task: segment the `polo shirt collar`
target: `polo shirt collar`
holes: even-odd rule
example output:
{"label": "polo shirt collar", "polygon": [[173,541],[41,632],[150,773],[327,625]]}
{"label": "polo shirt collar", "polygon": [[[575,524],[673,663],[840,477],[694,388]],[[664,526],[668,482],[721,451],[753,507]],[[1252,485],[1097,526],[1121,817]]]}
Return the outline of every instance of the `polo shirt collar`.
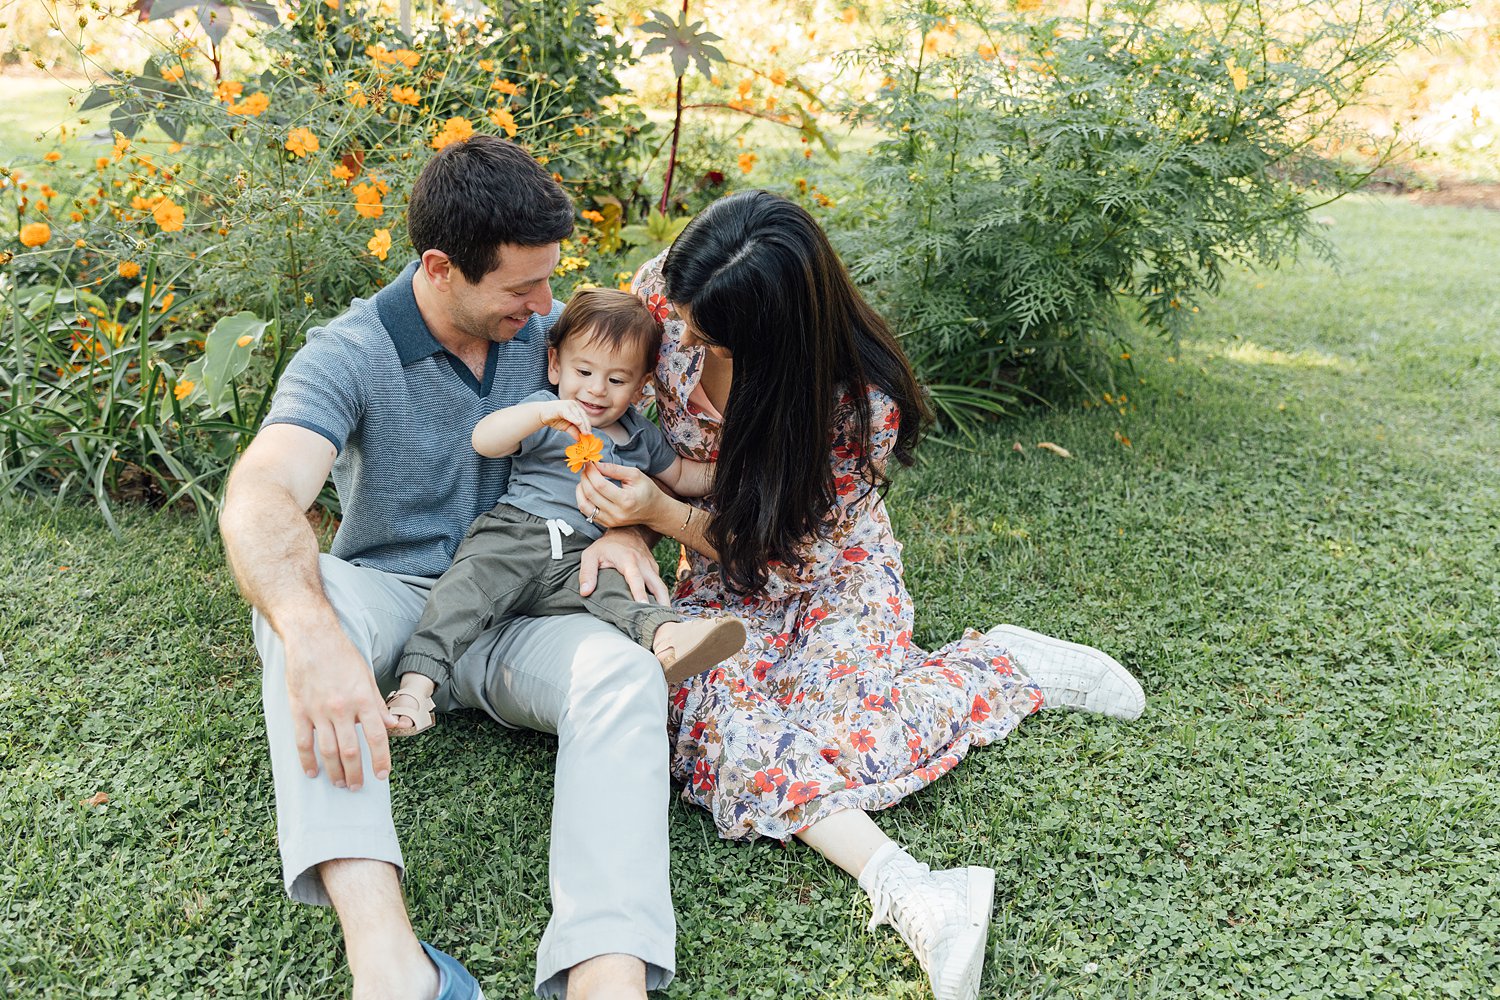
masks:
{"label": "polo shirt collar", "polygon": [[[394,344],[403,366],[445,351],[444,347],[435,339],[420,312],[415,298],[413,279],[420,261],[411,261],[398,277],[381,289],[374,297],[378,315]],[[538,327],[538,317],[532,316],[511,341],[528,344]]]}
{"label": "polo shirt collar", "polygon": [[374,296],[378,316],[393,342],[403,366],[439,353],[444,350],[431,333],[418,308],[413,287],[413,278],[419,263],[413,260],[397,277]]}

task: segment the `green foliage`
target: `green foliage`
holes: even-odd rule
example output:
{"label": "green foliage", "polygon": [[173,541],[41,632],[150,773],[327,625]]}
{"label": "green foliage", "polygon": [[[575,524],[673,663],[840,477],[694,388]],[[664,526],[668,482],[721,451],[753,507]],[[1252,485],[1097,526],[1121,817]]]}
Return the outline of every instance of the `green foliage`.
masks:
{"label": "green foliage", "polygon": [[1026,392],[1052,397],[1072,386],[1107,390],[1128,344],[1133,312],[1150,331],[1176,336],[1199,297],[1216,289],[1229,262],[1273,265],[1303,245],[1322,246],[1308,222],[1310,206],[1358,187],[1367,170],[1345,168],[1327,154],[1350,139],[1338,117],[1382,65],[1421,37],[1446,4],[1391,2],[1368,7],[1328,1],[1255,4],[1202,0],[1186,9],[1149,0],[1134,0],[1075,17],[993,19],[980,4],[924,2],[894,22],[888,37],[865,55],[885,81],[865,112],[883,137],[859,168],[858,211],[844,213],[842,241],[857,277],[871,285],[879,306],[895,321],[948,422],[962,425]]}
{"label": "green foliage", "polygon": [[[234,378],[250,361],[250,349],[225,343],[218,329],[212,368],[205,371],[206,355],[181,317],[197,312],[195,298],[170,293],[153,257],[144,270],[145,284],[131,288],[120,278],[94,292],[63,281],[20,288],[0,279],[0,325],[7,347],[0,355],[0,396],[7,404],[0,416],[0,494],[18,490],[54,492],[59,500],[79,492],[91,498],[113,528],[112,502],[121,498],[170,505],[182,500],[195,507],[206,530],[215,511],[217,486],[232,461],[241,432],[258,424],[265,397],[238,393]],[[259,341],[266,323],[233,334]],[[274,366],[278,372],[286,344],[277,339]],[[177,374],[185,369],[203,382],[202,388]],[[195,395],[207,396],[207,406],[190,406]]]}
{"label": "green foliage", "polygon": [[[0,378],[8,388],[0,447],[0,488],[67,492],[84,485],[107,513],[111,495],[195,503],[207,526],[224,472],[262,419],[276,378],[308,326],[391,279],[405,262],[404,203],[413,181],[434,149],[484,130],[514,137],[549,167],[585,209],[591,202],[610,209],[617,245],[622,213],[637,214],[633,163],[647,123],[621,96],[616,71],[632,57],[625,43],[596,24],[593,0],[506,2],[481,15],[437,12],[410,33],[361,0],[300,0],[289,18],[267,26],[265,5],[244,5],[249,32],[222,32],[228,6],[192,7],[217,27],[194,43],[192,33],[170,35],[137,72],[121,74],[84,95],[79,109],[93,125],[106,116],[115,142],[101,147],[63,133],[51,158],[0,170],[0,196],[14,204],[17,229],[45,222],[50,236],[39,245],[0,236],[0,321],[11,345],[0,359]],[[595,254],[597,230],[588,227],[565,244],[555,292],[564,297],[582,280],[615,285],[618,262]],[[154,15],[186,12],[177,0],[140,5]],[[156,22],[139,29],[147,41]]]}

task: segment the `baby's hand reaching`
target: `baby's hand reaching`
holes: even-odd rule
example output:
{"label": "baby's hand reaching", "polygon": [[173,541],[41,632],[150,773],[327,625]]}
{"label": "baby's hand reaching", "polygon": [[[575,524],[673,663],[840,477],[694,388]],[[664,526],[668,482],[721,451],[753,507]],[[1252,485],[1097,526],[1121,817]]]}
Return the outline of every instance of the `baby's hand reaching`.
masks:
{"label": "baby's hand reaching", "polygon": [[587,413],[579,403],[574,400],[559,400],[542,404],[541,419],[544,426],[568,434],[576,440],[591,433],[591,427]]}

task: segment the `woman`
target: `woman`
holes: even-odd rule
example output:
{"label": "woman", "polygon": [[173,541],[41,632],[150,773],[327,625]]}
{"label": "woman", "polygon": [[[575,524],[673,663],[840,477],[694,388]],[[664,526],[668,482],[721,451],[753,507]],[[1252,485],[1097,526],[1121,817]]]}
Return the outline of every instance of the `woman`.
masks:
{"label": "woman", "polygon": [[970,748],[1003,738],[1044,702],[1044,691],[1022,671],[1033,659],[1077,676],[1057,688],[1061,700],[1130,717],[1144,701],[1130,675],[1102,653],[1004,626],[984,636],[976,632],[929,654],[911,644],[912,602],[902,580],[902,558],[881,498],[891,459],[909,465],[926,412],[912,370],[884,321],[863,301],[820,228],[800,206],[765,192],[746,192],[714,203],[687,227],[667,254],[642,268],[636,290],[654,304],[673,306],[654,386],[663,428],[684,457],[718,463],[712,499],[701,507],[667,496],[645,475],[610,465],[589,470],[579,484],[579,508],[607,526],[638,523],[682,541],[691,552],[690,570],[678,586],[673,606],[687,616],[732,613],[745,620],[750,639],[736,657],[674,689],[670,711],[676,776],[687,784],[683,795],[710,810],[723,838],[798,837],[856,878],[873,900],[872,928],[889,919],[914,950],[940,1000],[977,996],[993,891],[993,870],[979,866],[932,872],[887,837],[868,815],[925,786],[957,764]]}

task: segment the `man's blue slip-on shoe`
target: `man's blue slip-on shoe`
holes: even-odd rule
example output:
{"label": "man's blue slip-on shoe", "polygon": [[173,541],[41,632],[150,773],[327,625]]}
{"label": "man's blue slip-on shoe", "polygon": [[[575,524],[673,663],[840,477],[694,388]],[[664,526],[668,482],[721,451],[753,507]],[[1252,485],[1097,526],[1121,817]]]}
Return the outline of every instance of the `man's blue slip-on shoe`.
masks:
{"label": "man's blue slip-on shoe", "polygon": [[424,942],[420,942],[422,947],[439,972],[439,984],[437,1000],[483,1000],[483,995],[475,978],[454,958]]}

